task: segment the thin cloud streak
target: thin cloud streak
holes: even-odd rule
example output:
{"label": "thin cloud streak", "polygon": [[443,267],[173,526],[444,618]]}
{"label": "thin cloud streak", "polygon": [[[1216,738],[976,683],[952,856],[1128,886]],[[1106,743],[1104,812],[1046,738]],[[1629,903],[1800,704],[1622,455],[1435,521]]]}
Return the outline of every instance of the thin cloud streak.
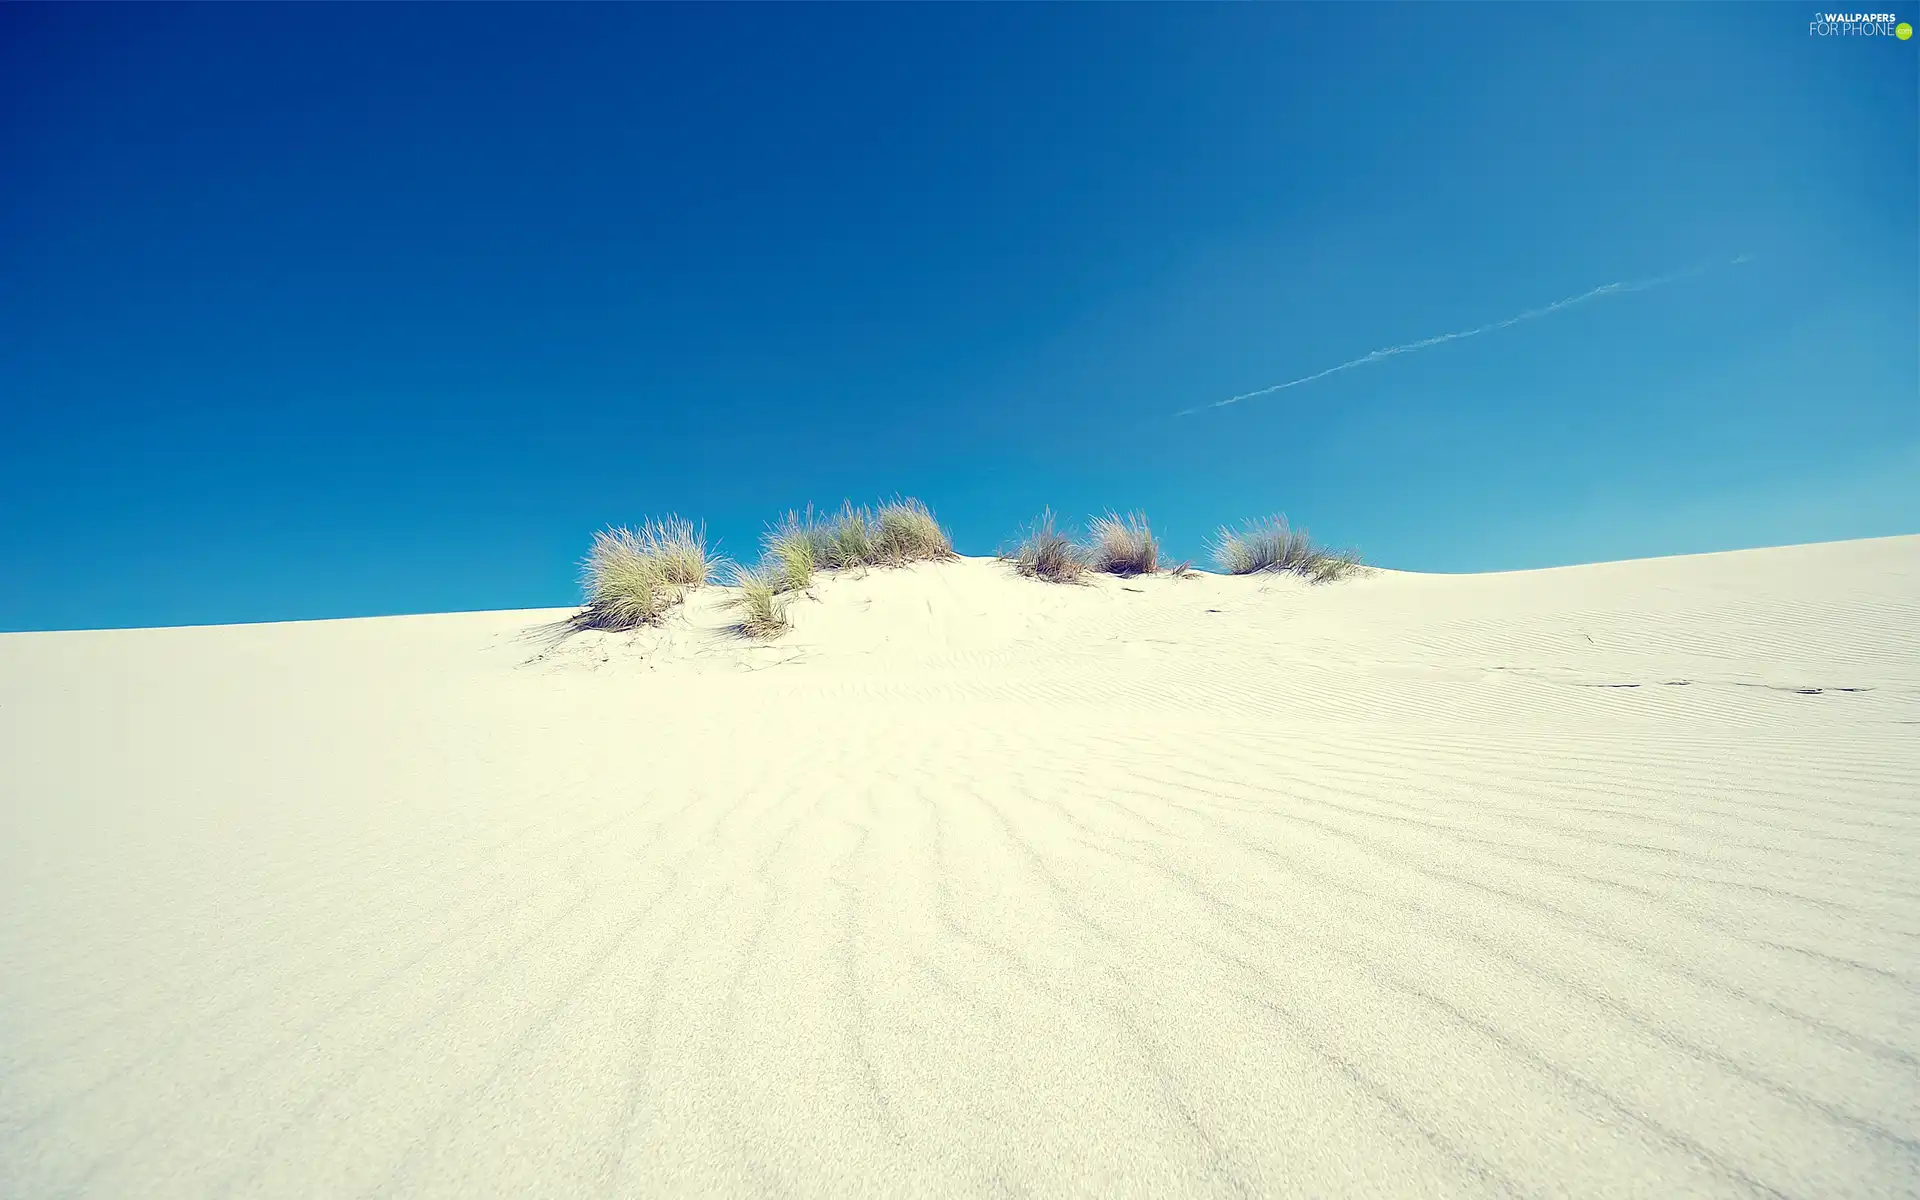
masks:
{"label": "thin cloud streak", "polygon": [[[1392,357],[1507,328],[1606,296],[1649,290],[1703,274],[1712,268],[1712,264],[1703,264],[1648,279],[1610,283],[1494,323],[1467,330],[1443,334],[1370,352],[1360,357],[1306,376],[1179,412],[1174,416],[1183,417],[1310,383],[1332,375]],[[1738,265],[1752,260],[1750,255],[1742,253],[1725,265]]]}

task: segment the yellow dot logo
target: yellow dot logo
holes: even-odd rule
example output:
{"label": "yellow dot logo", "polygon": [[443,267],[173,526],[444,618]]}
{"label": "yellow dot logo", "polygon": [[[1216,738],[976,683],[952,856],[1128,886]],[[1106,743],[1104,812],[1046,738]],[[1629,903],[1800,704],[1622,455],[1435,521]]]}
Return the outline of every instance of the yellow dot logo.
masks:
{"label": "yellow dot logo", "polygon": [[1895,28],[1895,34],[1898,39],[1903,41],[1908,40],[1912,37],[1913,30],[1911,25],[1906,22],[1901,22]]}

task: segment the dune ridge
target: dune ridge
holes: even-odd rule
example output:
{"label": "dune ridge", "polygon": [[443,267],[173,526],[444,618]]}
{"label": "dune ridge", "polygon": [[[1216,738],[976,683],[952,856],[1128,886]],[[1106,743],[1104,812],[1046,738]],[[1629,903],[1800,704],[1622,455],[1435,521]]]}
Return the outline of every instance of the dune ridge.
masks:
{"label": "dune ridge", "polygon": [[655,628],[576,630],[564,610],[0,637],[0,1196],[652,1196],[656,1195],[1911,1196],[1920,1173],[1920,535],[1470,577],[1375,571],[1325,587],[1280,577],[1104,577],[1062,588],[983,558],[823,575],[794,598],[779,642],[734,637],[725,588],[702,587]]}

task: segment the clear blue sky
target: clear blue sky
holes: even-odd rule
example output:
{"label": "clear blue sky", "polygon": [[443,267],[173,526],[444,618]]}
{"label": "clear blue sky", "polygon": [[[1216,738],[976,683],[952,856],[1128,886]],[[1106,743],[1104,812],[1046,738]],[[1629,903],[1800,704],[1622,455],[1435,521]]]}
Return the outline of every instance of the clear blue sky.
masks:
{"label": "clear blue sky", "polygon": [[[780,509],[906,492],[930,501],[968,553],[988,553],[1038,510],[1145,509],[1182,557],[1219,522],[1278,511],[1398,569],[1468,572],[1920,530],[1920,40],[1810,38],[1807,6],[1541,5],[1460,6],[199,6],[5,5],[0,28],[0,630],[209,623],[568,604],[593,530],[673,511],[700,519],[737,555]],[[1704,271],[1181,418],[1173,413],[1315,373],[1376,350],[1490,324],[1607,285],[1696,267]]]}

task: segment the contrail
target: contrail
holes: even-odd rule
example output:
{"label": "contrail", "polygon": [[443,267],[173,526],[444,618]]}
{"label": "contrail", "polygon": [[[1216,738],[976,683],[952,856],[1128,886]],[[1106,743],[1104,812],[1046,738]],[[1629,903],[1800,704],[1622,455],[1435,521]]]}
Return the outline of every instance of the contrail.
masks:
{"label": "contrail", "polygon": [[[1647,290],[1696,276],[1710,270],[1713,264],[1703,264],[1649,279],[1609,283],[1503,320],[1468,330],[1443,334],[1370,352],[1363,356],[1303,377],[1179,412],[1175,416],[1182,417],[1310,383],[1332,375],[1398,355],[1507,328],[1606,296]],[[1725,265],[1736,265],[1751,261],[1751,255],[1742,253]]]}

